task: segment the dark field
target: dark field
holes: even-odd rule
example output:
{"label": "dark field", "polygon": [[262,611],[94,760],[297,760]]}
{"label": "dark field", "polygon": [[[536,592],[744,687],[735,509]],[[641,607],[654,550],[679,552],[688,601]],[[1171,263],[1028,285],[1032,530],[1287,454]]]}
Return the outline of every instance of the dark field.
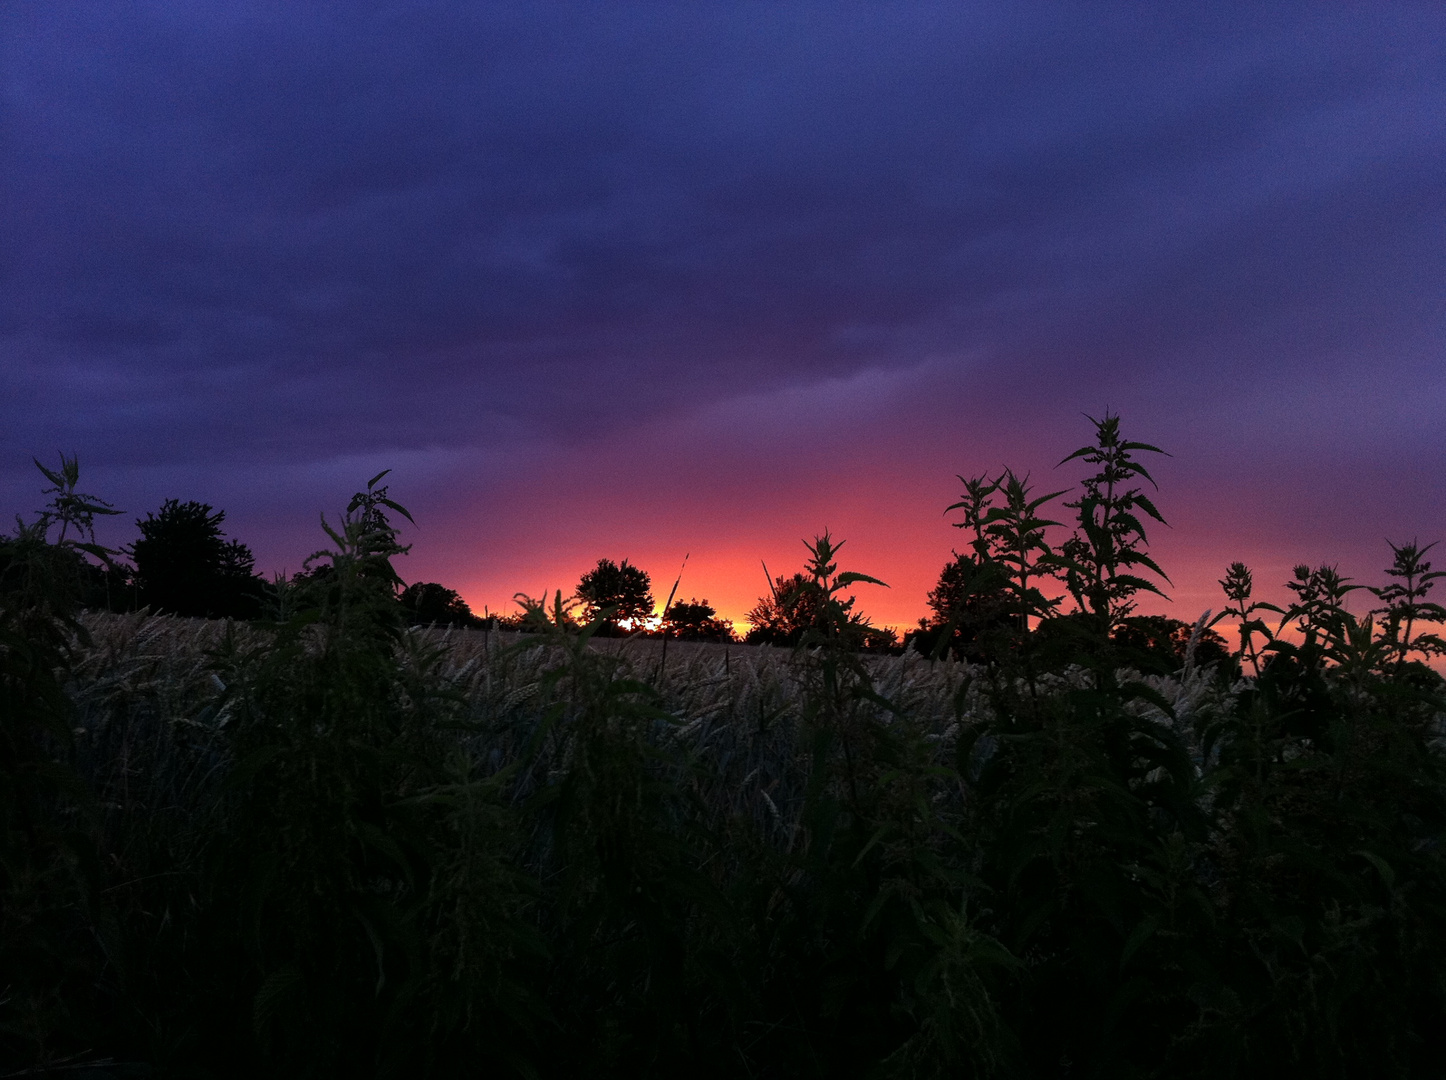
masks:
{"label": "dark field", "polygon": [[[1075,537],[1051,549],[1026,487],[1011,476],[965,488],[972,543],[921,653],[872,654],[830,539],[818,538],[799,588],[810,613],[796,646],[783,648],[595,638],[601,619],[582,626],[532,603],[523,633],[407,628],[394,570],[395,532],[365,506],[333,534],[326,572],[276,589],[270,619],[239,623],[77,611],[78,548],[37,525],[5,540],[0,615],[0,840],[0,1049],[8,1076],[574,1076],[1437,1077],[1446,1039],[1446,780],[1442,752],[1443,699],[1429,565],[1402,547],[1372,616],[1345,610],[1346,584],[1328,568],[1300,568],[1292,606],[1269,625],[1238,563],[1222,583],[1240,632],[1229,648],[1201,623],[1150,642],[1127,617],[1151,567],[1123,483],[1085,485]],[[1074,607],[1036,586],[1062,583]]]}

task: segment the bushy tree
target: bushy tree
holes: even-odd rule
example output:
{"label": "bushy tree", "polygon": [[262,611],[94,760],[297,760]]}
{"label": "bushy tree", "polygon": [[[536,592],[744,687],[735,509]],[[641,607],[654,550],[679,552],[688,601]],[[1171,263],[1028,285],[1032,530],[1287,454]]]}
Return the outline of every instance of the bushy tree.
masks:
{"label": "bushy tree", "polygon": [[902,646],[898,632],[890,627],[869,625],[863,629],[861,647],[863,651],[896,654],[901,651]]}
{"label": "bushy tree", "polygon": [[746,616],[750,625],[744,639],[748,644],[795,645],[806,630],[816,621],[817,605],[815,596],[806,588],[807,578],[800,572],[788,577],[780,576],[773,579],[770,593],[762,597]]}
{"label": "bushy tree", "polygon": [[931,615],[920,621],[920,629],[912,638],[916,648],[930,653],[951,649],[959,656],[978,660],[985,653],[996,652],[1002,643],[1013,637],[1017,621],[1013,614],[1009,578],[1003,564],[986,556],[956,553],[955,558],[943,567],[936,585],[926,596]]}
{"label": "bushy tree", "polygon": [[472,626],[480,622],[466,603],[456,591],[434,582],[410,584],[401,594],[400,601],[411,625]]}
{"label": "bushy tree", "polygon": [[736,639],[731,621],[718,619],[716,609],[706,600],[690,599],[673,603],[668,609],[663,620],[664,631],[670,636],[683,640],[714,641],[731,641]]}
{"label": "bushy tree", "polygon": [[653,615],[655,603],[651,591],[651,582],[648,574],[624,559],[619,563],[604,558],[581,578],[576,594],[583,603],[586,617],[590,620],[603,617],[603,633],[618,632],[620,622],[646,619]]}
{"label": "bushy tree", "polygon": [[183,616],[249,618],[259,614],[264,582],[254,573],[254,556],[245,543],[223,536],[224,511],[216,511],[207,503],[169,499],[155,512],[136,523],[142,535],[130,548],[141,601],[159,612]]}
{"label": "bushy tree", "polygon": [[744,640],[751,644],[796,645],[827,627],[834,632],[845,626],[849,648],[889,650],[897,645],[897,636],[893,631],[872,626],[866,616],[853,610],[855,599],[847,589],[851,585],[860,582],[884,584],[864,575],[850,573],[836,576],[832,557],[843,544],[833,542],[827,531],[811,544],[804,542],[811,554],[804,571],[771,580],[770,594],[761,598],[747,616],[751,626]]}
{"label": "bushy tree", "polygon": [[1138,657],[1137,667],[1154,667],[1169,672],[1176,672],[1184,666],[1193,636],[1194,644],[1190,659],[1197,668],[1216,663],[1234,672],[1235,668],[1227,642],[1217,632],[1207,627],[1196,628],[1185,621],[1165,616],[1129,616],[1123,619],[1112,635],[1113,641],[1123,649],[1122,658],[1128,661]]}

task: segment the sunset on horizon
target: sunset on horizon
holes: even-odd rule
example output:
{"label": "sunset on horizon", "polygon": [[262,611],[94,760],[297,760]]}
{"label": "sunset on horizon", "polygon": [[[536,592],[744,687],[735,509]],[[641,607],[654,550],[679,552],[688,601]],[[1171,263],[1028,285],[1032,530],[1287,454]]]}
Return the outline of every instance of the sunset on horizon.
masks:
{"label": "sunset on horizon", "polygon": [[0,0],[0,1076],[84,1080],[941,1080],[1440,1080],[1446,1037],[1446,4],[989,0]]}
{"label": "sunset on horizon", "polygon": [[890,584],[860,589],[859,605],[879,623],[910,627],[960,538],[944,514],[964,476],[1015,468],[1046,490],[1074,488],[1080,472],[1055,464],[1089,437],[1088,417],[1117,412],[1129,437],[1160,446],[1158,503],[1169,525],[1151,531],[1177,618],[1221,606],[1216,580],[1239,558],[1278,599],[1293,564],[1327,562],[1375,584],[1395,542],[1446,536],[1443,331],[1443,15],[1435,5],[1057,9],[1046,5],[755,5],[582,7],[428,4],[421,7],[15,3],[2,14],[6,287],[0,336],[0,498],[15,514],[38,506],[33,458],[78,453],[87,487],[126,512],[101,526],[117,547],[167,498],[212,504],[267,577],[297,570],[351,494],[380,469],[417,522],[402,577],[453,587],[478,612],[515,612],[513,594],[572,589],[598,558],[630,558],[665,592],[690,554],[679,594],[707,599],[737,623],[767,588],[760,564],[791,574],[824,528],[847,540],[846,563]]}

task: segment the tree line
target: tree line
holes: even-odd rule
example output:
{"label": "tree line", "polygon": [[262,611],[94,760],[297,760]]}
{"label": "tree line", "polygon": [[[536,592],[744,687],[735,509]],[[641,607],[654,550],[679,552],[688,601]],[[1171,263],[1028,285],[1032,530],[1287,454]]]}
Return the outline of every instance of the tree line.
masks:
{"label": "tree line", "polygon": [[[139,537],[104,559],[85,559],[77,550],[74,568],[85,607],[116,612],[150,609],[154,613],[196,618],[259,619],[273,613],[278,582],[256,573],[254,553],[246,543],[225,533],[226,512],[204,502],[171,498],[135,522]],[[818,622],[817,602],[804,571],[769,578],[769,589],[746,614],[748,626],[740,632],[706,598],[668,599],[659,612],[649,573],[625,559],[602,558],[578,580],[572,617],[580,624],[596,621],[599,636],[662,636],[680,640],[793,646]],[[1002,478],[965,484],[973,501],[950,507],[967,509],[962,528],[974,529],[969,551],[947,562],[926,598],[929,613],[901,638],[894,630],[861,620],[860,648],[873,652],[897,652],[906,649],[970,659],[999,638],[1000,630],[1019,618],[1013,610],[1015,591],[995,540],[984,539],[998,518],[985,525],[978,501],[1008,488]],[[527,609],[538,602],[519,593],[519,612],[478,616],[456,590],[436,582],[398,583],[398,598],[411,624],[530,631]],[[1122,618],[1112,633],[1156,667],[1178,663],[1191,633],[1190,624],[1161,615]],[[76,458],[63,456],[58,471],[34,462],[49,482],[48,495],[72,490],[79,470]],[[1212,660],[1225,657],[1224,643],[1213,630],[1206,630],[1200,646]],[[122,513],[93,496],[88,511],[92,518]],[[292,585],[326,569],[306,567],[291,578]]]}

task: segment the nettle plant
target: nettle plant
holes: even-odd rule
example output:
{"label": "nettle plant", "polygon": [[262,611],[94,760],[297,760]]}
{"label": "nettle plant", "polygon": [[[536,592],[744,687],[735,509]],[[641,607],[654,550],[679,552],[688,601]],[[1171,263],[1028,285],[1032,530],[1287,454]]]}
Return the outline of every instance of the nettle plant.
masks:
{"label": "nettle plant", "polygon": [[965,488],[964,498],[946,509],[946,513],[961,509],[965,518],[955,526],[972,532],[973,566],[976,570],[974,594],[1004,593],[1017,630],[1027,633],[1031,619],[1048,617],[1056,611],[1057,601],[1047,596],[1036,583],[1051,579],[1055,552],[1046,539],[1047,529],[1061,523],[1041,516],[1044,506],[1065,492],[1059,491],[1034,497],[1028,476],[1021,477],[1008,468],[993,480],[984,475],[971,478],[959,477]]}
{"label": "nettle plant", "polygon": [[1227,607],[1215,618],[1214,623],[1232,617],[1239,620],[1238,627],[1240,645],[1238,656],[1241,662],[1248,658],[1254,675],[1258,677],[1261,669],[1260,652],[1255,645],[1256,635],[1261,636],[1267,644],[1274,638],[1267,622],[1259,616],[1259,612],[1269,612],[1284,616],[1284,610],[1273,604],[1252,599],[1254,588],[1253,572],[1242,562],[1237,561],[1230,564],[1225,577],[1218,581],[1228,601]]}
{"label": "nettle plant", "polygon": [[[1165,452],[1152,445],[1122,438],[1119,418],[1107,411],[1101,419],[1089,418],[1095,429],[1095,441],[1069,454],[1059,465],[1080,459],[1097,470],[1083,481],[1078,497],[1062,505],[1076,511],[1073,533],[1060,543],[1050,540],[1050,531],[1065,524],[1046,516],[1048,504],[1070,492],[1062,490],[1036,495],[1028,478],[1006,468],[997,476],[958,477],[964,485],[963,497],[945,512],[961,511],[964,519],[954,525],[970,534],[969,554],[956,556],[949,583],[956,627],[976,632],[980,628],[963,626],[992,609],[1009,611],[1013,632],[981,643],[982,658],[993,661],[1027,653],[1031,632],[1044,624],[1084,650],[1070,648],[1071,654],[1092,656],[1097,664],[1111,661],[1110,638],[1135,609],[1140,592],[1166,595],[1145,573],[1168,583],[1168,577],[1148,553],[1145,521],[1166,522],[1139,481],[1155,482],[1136,455]],[[1073,600],[1072,610],[1064,611],[1066,600]]]}
{"label": "nettle plant", "polygon": [[800,658],[809,719],[834,733],[841,741],[851,787],[857,788],[853,747],[860,734],[861,716],[869,714],[869,705],[887,707],[887,702],[875,692],[872,677],[860,654],[870,627],[868,621],[854,610],[853,586],[864,583],[888,587],[883,581],[864,573],[838,570],[837,556],[843,542],[835,542],[827,530],[812,542],[800,588],[814,617],[811,625],[804,631],[796,647]]}
{"label": "nettle plant", "polygon": [[1121,438],[1119,418],[1107,412],[1101,420],[1090,418],[1096,429],[1095,443],[1077,449],[1059,464],[1079,459],[1099,470],[1083,482],[1080,498],[1064,505],[1078,510],[1076,532],[1062,547],[1058,558],[1050,561],[1059,571],[1079,611],[1094,623],[1096,632],[1107,637],[1136,608],[1136,595],[1145,591],[1164,598],[1162,590],[1139,572],[1147,571],[1168,583],[1168,577],[1147,553],[1146,517],[1164,525],[1166,521],[1137,482],[1141,478],[1156,486],[1148,471],[1133,455],[1139,452],[1164,454],[1158,447]]}
{"label": "nettle plant", "polygon": [[1435,656],[1446,656],[1446,642],[1439,634],[1419,632],[1420,623],[1446,623],[1446,607],[1426,599],[1438,578],[1446,577],[1446,571],[1433,571],[1424,556],[1436,543],[1422,547],[1414,540],[1408,544],[1399,545],[1388,541],[1394,556],[1392,566],[1386,570],[1387,575],[1396,579],[1391,584],[1371,591],[1385,605],[1371,612],[1382,616],[1382,634],[1398,667],[1405,666],[1412,654],[1418,654],[1422,661]]}
{"label": "nettle plant", "polygon": [[[1446,622],[1446,608],[1427,598],[1443,571],[1433,571],[1423,556],[1434,544],[1421,547],[1418,542],[1398,545],[1389,541],[1394,561],[1385,573],[1396,580],[1381,588],[1356,584],[1332,565],[1297,565],[1285,586],[1295,597],[1286,608],[1253,599],[1253,574],[1243,562],[1232,563],[1220,583],[1229,604],[1211,623],[1227,618],[1238,620],[1240,646],[1237,659],[1243,664],[1249,660],[1252,675],[1258,679],[1274,659],[1321,673],[1329,667],[1354,678],[1403,672],[1412,663],[1427,671],[1431,658],[1446,655],[1446,641],[1437,633],[1422,631],[1422,625]],[[1358,590],[1368,592],[1384,604],[1358,616],[1347,610],[1347,597]],[[1260,613],[1278,614],[1279,620],[1273,630]]]}
{"label": "nettle plant", "polygon": [[34,462],[49,483],[47,505],[29,523],[17,517],[14,536],[0,536],[0,1062],[33,1060],[47,1066],[86,1037],[75,1018],[100,995],[114,965],[114,935],[92,928],[90,917],[102,902],[102,865],[95,838],[99,806],[73,769],[75,709],[66,684],[77,654],[92,644],[79,616],[88,577],[111,565],[115,552],[95,543],[94,518],[120,513],[100,498],[78,492],[79,468],[76,457],[62,455],[59,471]]}

